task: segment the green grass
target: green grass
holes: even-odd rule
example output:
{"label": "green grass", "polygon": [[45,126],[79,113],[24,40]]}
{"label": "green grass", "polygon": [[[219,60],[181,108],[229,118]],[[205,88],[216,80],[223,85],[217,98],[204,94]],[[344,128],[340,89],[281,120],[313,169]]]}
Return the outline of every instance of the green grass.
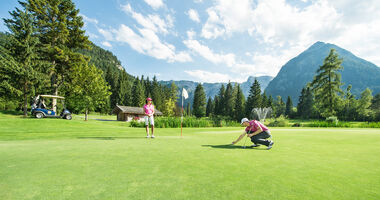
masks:
{"label": "green grass", "polygon": [[243,141],[235,146],[227,145],[238,136],[243,128],[188,128],[183,130],[184,137],[180,138],[180,129],[156,129],[157,139],[146,139],[144,129],[126,127],[126,122],[90,120],[84,123],[81,118],[72,120],[24,118],[12,115],[0,114],[0,199],[7,199],[119,199],[303,199],[380,199],[380,129],[304,128],[273,128],[272,133],[276,144],[269,152],[262,147],[258,149],[242,149]]}

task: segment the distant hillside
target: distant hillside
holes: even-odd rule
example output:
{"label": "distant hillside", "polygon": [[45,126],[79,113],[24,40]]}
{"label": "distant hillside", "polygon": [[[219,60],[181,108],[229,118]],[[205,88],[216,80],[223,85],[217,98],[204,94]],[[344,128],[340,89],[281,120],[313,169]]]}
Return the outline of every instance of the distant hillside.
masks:
{"label": "distant hillside", "polygon": [[[246,82],[241,83],[241,86],[244,94],[247,99],[247,95],[248,96],[250,88],[252,85],[256,77],[259,82],[261,86],[261,89],[263,92],[269,83],[269,82],[274,78],[270,76],[266,76],[254,77],[250,76],[247,80]],[[184,105],[186,105],[189,101],[192,105],[193,99],[194,91],[198,83],[199,82],[189,81],[174,81],[178,88],[179,94],[178,92],[180,98],[181,93],[179,92],[184,88],[188,91],[189,95],[189,98],[185,101]],[[226,86],[228,84],[226,83],[203,83],[203,86],[205,90],[206,95],[206,99],[207,98],[211,97],[212,98],[219,93],[220,88],[222,84]],[[161,84],[166,85],[170,85],[172,81],[160,81]]]}
{"label": "distant hillside", "polygon": [[350,83],[352,86],[352,93],[358,97],[362,91],[369,87],[375,95],[380,92],[380,68],[372,63],[369,62],[356,56],[350,52],[333,44],[317,42],[296,57],[287,62],[281,69],[277,76],[271,81],[266,89],[267,94],[274,96],[280,95],[285,100],[290,95],[295,105],[297,103],[302,89],[307,83],[312,81],[315,75],[317,70],[323,63],[324,58],[328,55],[331,48],[336,49],[339,56],[343,61],[342,66],[345,68],[341,71],[343,86],[345,90]]}

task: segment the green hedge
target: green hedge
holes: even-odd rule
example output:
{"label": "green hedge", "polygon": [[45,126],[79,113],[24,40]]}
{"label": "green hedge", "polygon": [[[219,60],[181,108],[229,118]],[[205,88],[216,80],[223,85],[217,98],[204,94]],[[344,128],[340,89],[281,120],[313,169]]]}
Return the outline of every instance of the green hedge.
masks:
{"label": "green hedge", "polygon": [[[188,117],[184,117],[183,122],[183,127],[238,127],[241,125],[238,122],[224,118],[204,118]],[[155,120],[155,127],[160,128],[180,128],[181,126],[181,118],[179,117],[156,117]],[[130,124],[131,127],[145,127],[145,123],[143,122],[132,121]]]}

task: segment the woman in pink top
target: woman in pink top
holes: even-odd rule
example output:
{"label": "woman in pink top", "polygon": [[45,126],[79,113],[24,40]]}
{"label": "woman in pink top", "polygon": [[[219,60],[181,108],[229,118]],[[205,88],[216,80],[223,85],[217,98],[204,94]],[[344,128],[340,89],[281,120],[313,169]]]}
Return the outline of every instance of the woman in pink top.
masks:
{"label": "woman in pink top", "polygon": [[271,135],[269,129],[264,125],[260,122],[256,120],[249,121],[246,117],[241,120],[241,125],[246,126],[244,133],[242,135],[241,134],[237,140],[232,142],[232,144],[236,144],[238,142],[246,135],[249,137],[254,144],[250,147],[256,147],[262,145],[260,144],[267,146],[267,150],[271,149],[274,143],[273,141],[267,139],[271,137]]}
{"label": "woman in pink top", "polygon": [[145,137],[149,138],[149,122],[151,126],[151,138],[155,138],[154,133],[154,113],[155,113],[154,109],[154,105],[152,104],[152,100],[151,98],[147,98],[146,101],[146,103],[143,108],[144,110],[145,115],[144,117],[145,121],[146,129],[147,136]]}

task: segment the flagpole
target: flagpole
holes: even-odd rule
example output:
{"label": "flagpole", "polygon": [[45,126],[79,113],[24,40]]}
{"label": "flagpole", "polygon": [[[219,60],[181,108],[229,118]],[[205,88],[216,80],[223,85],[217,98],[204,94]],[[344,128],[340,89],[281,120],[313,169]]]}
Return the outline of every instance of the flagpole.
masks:
{"label": "flagpole", "polygon": [[183,120],[183,91],[182,89],[181,102],[182,100],[182,105],[181,118],[181,136],[182,138],[182,134]]}

